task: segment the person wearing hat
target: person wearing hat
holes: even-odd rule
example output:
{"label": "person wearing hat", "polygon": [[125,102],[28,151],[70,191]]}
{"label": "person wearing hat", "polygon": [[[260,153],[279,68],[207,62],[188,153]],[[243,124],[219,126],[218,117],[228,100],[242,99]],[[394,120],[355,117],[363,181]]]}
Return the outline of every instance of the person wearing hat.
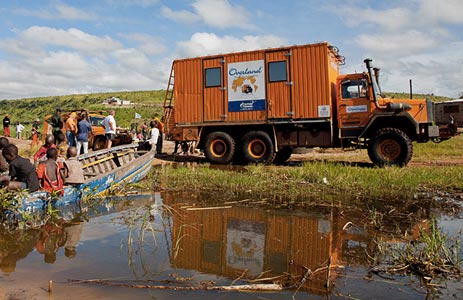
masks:
{"label": "person wearing hat", "polygon": [[10,137],[10,129],[9,127],[10,123],[9,114],[5,114],[5,117],[3,118],[3,122],[4,136],[6,137]]}
{"label": "person wearing hat", "polygon": [[55,142],[57,145],[64,141],[64,135],[62,131],[63,123],[63,121],[61,115],[62,110],[60,108],[56,108],[55,112],[51,117],[48,122],[52,127],[52,133],[55,139]]}
{"label": "person wearing hat", "polygon": [[32,131],[31,129],[32,135],[32,140],[31,147],[38,145],[39,141],[38,142],[39,130],[39,119],[37,119],[33,122],[32,127]]}
{"label": "person wearing hat", "polygon": [[77,116],[75,112],[72,112],[67,119],[65,124],[65,128],[67,143],[69,147],[76,147],[77,143],[76,137],[77,135],[77,125],[76,120]]}

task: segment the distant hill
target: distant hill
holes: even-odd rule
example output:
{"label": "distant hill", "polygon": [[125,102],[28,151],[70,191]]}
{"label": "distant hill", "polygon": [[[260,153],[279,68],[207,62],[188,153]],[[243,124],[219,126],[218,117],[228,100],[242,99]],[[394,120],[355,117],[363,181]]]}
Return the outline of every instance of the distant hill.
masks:
{"label": "distant hill", "polygon": [[[90,111],[115,109],[116,113],[116,119],[119,127],[129,127],[131,122],[137,112],[144,119],[151,119],[156,114],[162,115],[163,111],[162,107],[165,94],[165,90],[158,90],[155,91],[115,92],[58,96],[42,97],[13,100],[0,100],[0,111],[3,115],[0,115],[1,120],[5,114],[9,114],[12,123],[19,121],[24,125],[29,125],[38,117],[42,122],[46,115],[52,114],[58,106],[64,111],[79,109],[86,109]],[[111,97],[115,97],[124,100],[128,100],[133,104],[129,106],[108,106],[101,103]]]}
{"label": "distant hill", "polygon": [[[433,94],[414,94],[412,95],[413,99],[429,99],[434,102],[439,102],[451,100],[452,98],[442,96],[438,96]],[[409,99],[410,97],[409,93],[400,93],[388,92],[383,93],[389,98],[405,99]]]}

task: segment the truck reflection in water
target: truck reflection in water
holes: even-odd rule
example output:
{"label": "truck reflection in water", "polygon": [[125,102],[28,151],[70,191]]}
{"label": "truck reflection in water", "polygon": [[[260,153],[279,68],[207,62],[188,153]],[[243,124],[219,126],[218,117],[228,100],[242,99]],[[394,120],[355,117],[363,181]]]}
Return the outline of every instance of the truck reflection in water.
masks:
{"label": "truck reflection in water", "polygon": [[[172,254],[171,263],[177,268],[193,269],[201,272],[221,275],[231,278],[271,278],[278,276],[287,277],[283,283],[287,286],[297,286],[302,282],[301,289],[317,294],[331,293],[333,287],[330,283],[337,278],[338,266],[368,265],[366,252],[373,256],[376,250],[375,236],[365,228],[348,224],[361,224],[361,217],[346,216],[346,212],[334,207],[326,209],[315,209],[310,213],[298,213],[240,207],[231,207],[219,209],[197,209],[188,194],[176,195],[163,194],[164,203],[173,207],[179,214],[174,214],[172,226]],[[400,224],[405,231],[419,232],[412,224]]]}

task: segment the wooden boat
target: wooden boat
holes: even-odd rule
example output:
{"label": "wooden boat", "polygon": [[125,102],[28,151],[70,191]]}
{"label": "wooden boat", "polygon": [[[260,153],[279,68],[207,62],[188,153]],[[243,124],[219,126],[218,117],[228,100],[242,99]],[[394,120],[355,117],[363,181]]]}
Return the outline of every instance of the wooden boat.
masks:
{"label": "wooden boat", "polygon": [[97,196],[103,194],[109,190],[125,183],[133,183],[142,179],[150,171],[155,152],[155,149],[147,150],[140,150],[139,144],[129,144],[91,152],[77,157],[83,166],[85,182],[78,186],[65,186],[64,191],[64,195],[55,199],[51,199],[51,195],[43,191],[39,191],[32,193],[21,202],[19,210],[31,213],[43,211],[47,208],[50,201],[52,201],[53,207],[58,209],[63,206],[76,204],[86,195]]}

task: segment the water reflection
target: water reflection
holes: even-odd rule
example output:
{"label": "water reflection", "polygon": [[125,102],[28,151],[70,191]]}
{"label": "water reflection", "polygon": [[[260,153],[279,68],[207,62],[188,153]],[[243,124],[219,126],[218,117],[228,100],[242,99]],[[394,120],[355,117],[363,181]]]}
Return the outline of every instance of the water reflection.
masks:
{"label": "water reflection", "polygon": [[5,275],[14,272],[16,268],[17,262],[27,257],[31,252],[35,251],[43,256],[43,263],[52,264],[56,262],[58,252],[62,247],[64,250],[64,256],[71,259],[77,256],[77,246],[80,240],[85,220],[99,216],[106,215],[122,211],[130,207],[135,202],[139,205],[152,203],[153,195],[148,195],[138,194],[136,195],[117,197],[117,196],[99,199],[91,206],[85,206],[84,213],[79,205],[66,206],[58,215],[52,218],[42,225],[27,229],[22,230],[20,229],[0,227],[0,269]]}
{"label": "water reflection", "polygon": [[[173,215],[172,238],[173,254],[171,261],[176,268],[190,269],[231,278],[274,278],[282,276],[279,280],[285,280],[285,285],[296,286],[303,282],[302,288],[312,293],[323,294],[332,292],[332,281],[336,279],[336,267],[348,265],[369,266],[369,256],[375,255],[378,232],[365,227],[358,212],[349,213],[337,207],[314,209],[310,212],[287,212],[239,207],[229,207],[221,209],[202,209],[197,207],[198,203],[192,199],[191,195],[185,194],[163,194],[164,202],[173,207],[178,214]],[[417,238],[420,229],[427,224],[420,218],[404,218],[402,224],[394,223],[395,234],[380,237],[383,241],[388,239],[391,241],[405,239],[399,235],[407,232],[408,238]],[[309,271],[311,280],[305,280]]]}
{"label": "water reflection", "polygon": [[[296,290],[306,298],[309,294],[321,297],[331,297],[347,291],[356,297],[376,295],[380,288],[390,298],[406,294],[410,298],[419,298],[423,295],[414,288],[396,285],[392,287],[380,281],[363,285],[371,260],[378,252],[377,241],[398,243],[418,237],[420,230],[426,228],[430,210],[426,207],[398,207],[389,219],[386,214],[365,217],[372,213],[334,206],[313,208],[309,211],[287,211],[226,205],[222,207],[210,207],[210,200],[203,195],[184,192],[106,199],[92,208],[86,207],[83,212],[45,225],[40,228],[21,231],[0,230],[0,270],[11,282],[16,281],[21,286],[54,279],[56,289],[62,284],[62,294],[55,290],[56,298],[79,299],[77,295],[88,295],[88,286],[66,284],[68,279],[108,279],[114,284],[153,284],[173,286],[199,286],[205,282],[221,285],[270,282],[277,281],[288,287],[287,291],[271,294],[259,294],[255,297],[290,299]],[[110,288],[103,286],[91,286],[96,295],[104,294],[108,299],[145,299],[149,297],[160,299],[216,299],[218,294],[179,294],[173,291]],[[221,299],[247,298],[236,294],[220,294]],[[356,279],[345,277],[353,270],[359,273]]]}

